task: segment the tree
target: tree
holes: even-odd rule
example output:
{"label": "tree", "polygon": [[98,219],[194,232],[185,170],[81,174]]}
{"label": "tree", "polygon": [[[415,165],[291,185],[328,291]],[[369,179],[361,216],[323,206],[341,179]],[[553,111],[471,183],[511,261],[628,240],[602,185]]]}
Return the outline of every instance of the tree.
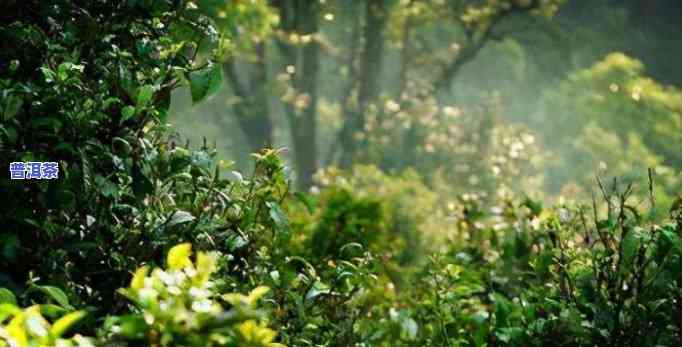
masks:
{"label": "tree", "polygon": [[[360,56],[350,61],[359,60],[358,80],[349,83],[358,90],[350,94],[353,100],[345,100],[344,125],[339,133],[342,155],[340,162],[343,168],[358,160],[358,150],[366,140],[365,127],[365,113],[374,113],[377,118],[391,117],[381,111],[378,97],[382,96],[398,107],[408,105],[412,107],[416,104],[431,104],[430,99],[435,95],[437,99],[436,107],[443,107],[453,82],[465,65],[475,59],[488,42],[501,39],[509,31],[497,30],[505,24],[505,19],[528,14],[549,18],[556,12],[561,1],[542,2],[528,1],[489,1],[481,5],[466,1],[442,2],[428,2],[406,1],[390,7],[385,3],[367,2],[367,12],[365,18],[364,47]],[[423,132],[418,129],[419,115],[414,115],[414,122],[406,126],[402,150],[403,160],[402,167],[414,165],[417,159],[417,144],[423,141]],[[379,83],[383,65],[383,57],[392,53],[384,48],[383,41],[397,43],[400,65],[398,87]],[[436,20],[453,24],[450,30],[431,27]],[[444,47],[442,40],[450,43],[452,39],[457,43]],[[438,30],[446,31],[442,35]],[[385,31],[388,35],[382,38]]]}
{"label": "tree", "polygon": [[[274,0],[266,4],[279,14],[279,23],[268,39],[258,36],[242,57],[235,57],[224,64],[227,78],[233,91],[240,99],[232,108],[242,130],[249,139],[252,151],[264,144],[273,144],[273,128],[282,122],[276,121],[280,115],[289,131],[299,188],[308,188],[311,183],[311,177],[322,160],[326,164],[337,162],[344,167],[362,161],[367,114],[376,113],[381,98],[391,98],[401,103],[409,99],[423,99],[435,94],[446,100],[451,83],[467,63],[475,59],[486,44],[508,34],[506,19],[526,15],[550,17],[556,12],[561,1],[489,1],[482,3],[471,1],[406,1],[397,3],[377,0],[348,3]],[[341,105],[341,126],[331,139],[319,138],[320,127],[318,123],[319,100]],[[390,77],[384,75],[386,62],[388,58],[401,60],[399,82],[392,85]],[[215,16],[228,5],[212,0],[206,0],[207,11]],[[404,148],[414,148],[419,136],[417,129],[409,129]],[[283,95],[279,101],[267,96],[268,91],[277,90],[278,85]],[[340,72],[331,89],[319,84],[321,80],[329,81]],[[321,146],[323,142],[331,147],[325,157]],[[266,13],[265,1],[257,1]],[[437,23],[447,22],[450,26],[433,26]],[[249,37],[249,29],[242,31]]]}
{"label": "tree", "polygon": [[675,177],[674,171],[666,168],[682,168],[682,154],[679,149],[682,142],[682,94],[678,88],[661,84],[645,75],[643,63],[621,53],[612,53],[588,68],[572,72],[556,89],[547,91],[544,96],[548,114],[552,115],[551,119],[543,119],[546,129],[543,141],[549,149],[559,155],[551,164],[550,173],[552,189],[557,190],[572,179],[580,181],[587,187],[593,180],[593,174],[600,165],[611,175],[626,175],[634,172],[646,172],[646,167],[657,167],[661,177],[658,185],[663,201],[671,198],[666,195],[675,194],[680,179]]}

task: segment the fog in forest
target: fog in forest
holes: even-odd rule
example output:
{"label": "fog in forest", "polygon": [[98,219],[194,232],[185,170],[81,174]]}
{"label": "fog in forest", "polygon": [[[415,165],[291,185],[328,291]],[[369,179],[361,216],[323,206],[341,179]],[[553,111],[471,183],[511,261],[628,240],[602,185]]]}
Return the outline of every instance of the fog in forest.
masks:
{"label": "fog in forest", "polygon": [[544,1],[542,6],[523,6],[523,1],[509,9],[491,7],[476,12],[460,1],[340,1],[274,1],[265,10],[271,17],[244,29],[234,44],[237,48],[222,66],[224,74],[221,92],[193,107],[188,89],[176,91],[169,121],[193,144],[200,145],[204,139],[216,145],[223,160],[234,160],[238,168],[249,168],[249,154],[264,145],[282,149],[301,189],[315,185],[313,174],[327,167],[349,168],[354,164],[372,164],[389,173],[413,169],[428,183],[437,176],[459,191],[485,190],[492,186],[536,193],[546,198],[587,193],[596,175],[645,177],[647,167],[655,167],[662,180],[680,182],[674,174],[682,165],[682,93],[677,89],[682,81],[679,56],[682,39],[681,5],[671,1]]}

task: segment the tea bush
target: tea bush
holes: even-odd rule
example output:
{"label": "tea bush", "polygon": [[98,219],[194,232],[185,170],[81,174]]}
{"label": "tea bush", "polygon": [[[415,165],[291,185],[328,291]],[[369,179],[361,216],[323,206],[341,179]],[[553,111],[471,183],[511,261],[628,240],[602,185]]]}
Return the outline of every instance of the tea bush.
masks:
{"label": "tea bush", "polygon": [[[96,345],[109,346],[147,345],[152,346],[233,346],[278,347],[283,345],[273,342],[276,333],[265,326],[262,320],[264,315],[256,309],[257,300],[268,291],[268,287],[256,287],[249,295],[233,294],[218,294],[211,276],[216,269],[217,258],[215,254],[198,252],[195,262],[191,260],[191,244],[183,244],[172,247],[168,253],[166,270],[156,268],[149,274],[149,267],[141,267],[135,273],[128,288],[119,291],[132,302],[133,311],[127,315],[107,317],[97,339],[84,337],[77,334],[69,338],[62,338],[65,333],[88,314],[84,311],[74,311],[64,315],[51,324],[40,313],[53,311],[49,306],[35,305],[23,310],[9,302],[1,303],[0,323],[8,320],[7,325],[0,325],[0,346],[92,346]],[[5,300],[14,301],[14,297],[8,296]]]}
{"label": "tea bush", "polygon": [[[633,206],[632,186],[619,188],[615,186],[605,190],[604,208],[578,205],[566,205],[544,210],[539,203],[525,199],[511,205],[501,216],[485,218],[477,217],[479,235],[473,244],[450,243],[445,251],[430,256],[428,262],[410,277],[411,285],[383,298],[380,305],[372,306],[372,317],[362,321],[367,345],[392,346],[400,345],[447,346],[470,345],[611,345],[615,346],[654,345],[674,346],[680,343],[680,259],[682,248],[679,225],[674,221],[658,224],[648,221],[645,213]],[[506,221],[507,227],[499,227],[499,217]]]}

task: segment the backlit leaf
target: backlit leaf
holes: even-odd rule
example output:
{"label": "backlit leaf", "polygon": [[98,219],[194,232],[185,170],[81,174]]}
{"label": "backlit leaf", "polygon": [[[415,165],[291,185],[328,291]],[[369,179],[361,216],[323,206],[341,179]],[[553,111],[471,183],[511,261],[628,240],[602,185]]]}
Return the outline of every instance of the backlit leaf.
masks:
{"label": "backlit leaf", "polygon": [[190,260],[191,250],[191,244],[185,243],[173,247],[168,253],[167,260],[167,264],[169,269],[174,270],[179,270],[188,266],[192,264]]}

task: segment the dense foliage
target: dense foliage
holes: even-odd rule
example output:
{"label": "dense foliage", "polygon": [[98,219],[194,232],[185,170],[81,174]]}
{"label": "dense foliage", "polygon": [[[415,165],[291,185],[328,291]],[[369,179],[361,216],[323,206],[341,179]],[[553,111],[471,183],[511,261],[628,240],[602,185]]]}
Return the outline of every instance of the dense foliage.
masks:
{"label": "dense foliage", "polygon": [[[439,83],[416,68],[399,93],[375,94],[371,62],[382,37],[373,36],[372,29],[381,29],[389,40],[425,35],[436,21],[450,16],[466,42],[462,53],[413,59],[424,62],[450,62],[452,70],[475,56],[504,19],[527,15],[544,20],[555,15],[562,1],[398,2],[367,1],[364,79],[350,88],[343,125],[338,124],[341,169],[331,166],[312,175],[310,157],[300,157],[307,144],[315,148],[316,84],[305,78],[283,77],[284,103],[298,155],[293,161],[304,176],[292,174],[282,151],[265,147],[261,137],[250,142],[252,169],[243,172],[219,157],[214,145],[186,143],[167,121],[173,89],[185,85],[194,104],[216,93],[226,75],[239,97],[237,111],[254,115],[240,120],[245,129],[260,123],[256,132],[273,130],[263,119],[269,97],[263,60],[266,40],[274,36],[288,69],[316,75],[323,38],[317,35],[319,10],[333,8],[334,4],[300,1],[108,1],[9,1],[0,5],[0,152],[7,162],[56,161],[59,179],[0,180],[0,347],[67,346],[218,346],[241,347],[322,346],[682,346],[682,197],[679,191],[681,91],[647,78],[642,63],[621,54],[612,54],[588,68],[569,74],[556,90],[541,97],[562,106],[553,121],[558,130],[543,139],[527,127],[503,121],[500,95],[492,95],[475,110],[443,104],[443,90],[458,71]],[[579,172],[577,194],[593,188],[592,200],[558,198],[554,207],[544,207],[541,188],[568,193],[566,171]],[[631,127],[642,112],[654,118],[635,133]],[[591,168],[596,160],[605,161],[595,180]],[[551,157],[574,145],[574,156]],[[539,167],[556,171],[546,183]],[[257,69],[240,73],[239,65]],[[562,105],[567,94],[576,100]],[[640,176],[631,175],[637,162]]]}

